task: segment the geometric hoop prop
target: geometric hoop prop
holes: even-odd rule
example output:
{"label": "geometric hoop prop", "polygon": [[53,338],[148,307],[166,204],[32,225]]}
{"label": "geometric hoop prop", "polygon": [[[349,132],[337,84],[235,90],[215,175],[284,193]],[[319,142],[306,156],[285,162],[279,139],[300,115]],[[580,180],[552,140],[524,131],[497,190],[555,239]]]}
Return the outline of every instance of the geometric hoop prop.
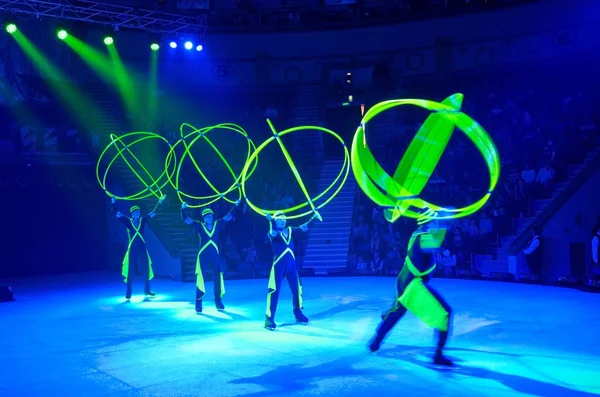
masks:
{"label": "geometric hoop prop", "polygon": [[[440,103],[432,101],[415,99],[404,99],[385,101],[374,106],[366,112],[354,136],[351,150],[353,171],[358,184],[364,193],[375,203],[385,209],[385,217],[390,222],[394,222],[401,216],[417,219],[420,224],[435,219],[453,219],[467,216],[479,210],[488,200],[498,181],[500,173],[500,159],[495,145],[488,133],[473,119],[461,111],[463,94],[455,94]],[[472,141],[483,156],[490,176],[489,189],[477,202],[461,208],[446,208],[423,200],[419,196],[435,169],[456,126]],[[417,133],[397,167],[393,178],[379,165],[366,143],[366,125],[372,118],[389,109],[403,105],[414,105],[432,111]]]}
{"label": "geometric hoop prop", "polygon": [[[346,182],[349,172],[350,166],[350,158],[348,150],[342,138],[334,132],[328,129],[317,126],[301,126],[290,128],[280,132],[277,132],[271,121],[267,119],[267,122],[274,135],[258,146],[249,158],[242,172],[241,179],[241,186],[244,197],[248,206],[261,215],[272,214],[279,211],[283,212],[288,219],[294,219],[313,214],[317,210],[322,208],[328,204],[340,191]],[[296,132],[304,130],[317,130],[328,134],[332,136],[340,142],[343,148],[344,156],[344,161],[340,171],[334,180],[325,190],[315,197],[311,198],[299,173],[288,151],[282,141],[280,137]],[[255,205],[247,196],[245,184],[253,170],[252,166],[262,150],[273,141],[277,142],[298,184],[307,201],[293,207],[285,209],[262,209]],[[334,188],[336,188],[328,198],[318,205],[314,203],[325,196]],[[307,207],[311,207],[301,213],[293,214],[292,213]]]}
{"label": "geometric hoop prop", "polygon": [[[247,142],[247,152],[245,166],[250,160],[251,155],[256,149],[255,145],[243,128],[235,124],[229,123],[224,123],[199,129],[187,123],[183,123],[180,128],[181,137],[171,148],[165,160],[165,169],[176,156],[176,149],[181,145],[183,148],[183,153],[176,167],[176,171],[168,180],[175,190],[179,199],[182,203],[191,200],[200,204],[187,204],[191,208],[198,208],[210,205],[221,198],[231,203],[235,203],[236,200],[232,200],[226,196],[235,190],[238,190],[238,200],[242,199],[241,183],[242,173],[236,174],[225,157],[207,135],[212,131],[222,129],[234,132],[243,136]],[[232,183],[225,191],[219,191],[209,179],[202,170],[201,165],[194,157],[190,150],[199,140],[207,143],[215,152],[226,167],[230,174]],[[190,159],[200,177],[204,180],[209,187],[214,193],[206,196],[196,196],[183,192],[180,188],[180,177],[183,162],[186,158]],[[247,179],[251,175],[256,168],[258,159],[254,158],[254,163],[246,177]]]}
{"label": "geometric hoop prop", "polygon": [[[160,175],[156,177],[151,174],[133,152],[132,147],[141,142],[153,139],[158,139],[163,141],[169,148],[169,153],[172,147],[167,140],[160,135],[150,132],[133,132],[118,136],[110,133],[110,138],[111,142],[104,148],[98,159],[96,169],[96,175],[98,182],[104,191],[110,196],[122,200],[141,200],[153,196],[160,198],[164,196],[162,191],[169,181],[175,170],[176,157],[173,157],[173,161],[165,163],[165,167]],[[129,169],[143,185],[145,189],[129,196],[118,196],[108,191],[106,185],[107,176],[111,168],[120,157]],[[102,177],[100,174],[101,165],[108,152],[113,146],[116,150],[116,153],[106,166]],[[125,157],[124,153],[128,154],[142,171],[137,171],[135,166]]]}

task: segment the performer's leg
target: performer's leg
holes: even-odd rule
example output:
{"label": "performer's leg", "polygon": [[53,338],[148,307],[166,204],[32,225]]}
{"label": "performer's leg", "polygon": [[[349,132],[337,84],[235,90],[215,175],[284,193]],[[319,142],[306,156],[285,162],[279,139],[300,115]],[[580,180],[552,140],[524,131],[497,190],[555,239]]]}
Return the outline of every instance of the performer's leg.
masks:
{"label": "performer's leg", "polygon": [[201,263],[204,263],[204,257],[203,259],[199,253],[198,257],[197,255],[195,272],[196,276],[196,292],[195,309],[197,314],[202,313],[202,301],[205,294],[205,289],[203,273]]}
{"label": "performer's leg", "polygon": [[286,258],[273,265],[271,270],[268,287],[267,306],[265,324],[265,328],[272,330],[274,330],[276,326],[274,320],[277,308],[278,300],[281,287],[282,278],[283,278],[286,265]]}
{"label": "performer's leg", "polygon": [[382,317],[382,321],[377,328],[376,334],[371,341],[369,345],[369,349],[373,352],[379,350],[381,344],[387,335],[404,315],[408,310],[396,299],[392,308],[385,313]]}
{"label": "performer's leg", "polygon": [[443,299],[439,293],[430,286],[426,284],[426,286],[429,291],[438,301],[444,309],[448,314],[447,319],[447,323],[442,328],[438,329],[438,341],[436,351],[434,358],[434,363],[442,365],[452,365],[452,362],[443,355],[443,350],[447,342],[448,337],[452,326],[452,310],[449,304]]}
{"label": "performer's leg", "polygon": [[130,299],[132,295],[132,284],[136,269],[138,258],[138,251],[133,245],[130,249],[128,257],[128,269],[127,282],[126,299]]}
{"label": "performer's leg", "polygon": [[204,295],[204,291],[203,293],[196,285],[196,292],[195,309],[197,313],[201,313],[202,311],[202,299]]}
{"label": "performer's leg", "polygon": [[304,315],[302,311],[303,307],[302,302],[302,288],[298,272],[295,261],[290,261],[288,264],[285,275],[292,293],[293,301],[293,311],[297,322],[304,323],[308,323],[308,318]]}
{"label": "performer's leg", "polygon": [[143,270],[140,272],[145,279],[145,287],[144,291],[145,295],[150,296],[156,296],[151,290],[149,276],[150,278],[150,264],[147,251],[144,249],[140,249],[138,256],[138,260],[140,265]]}
{"label": "performer's leg", "polygon": [[224,294],[224,282],[223,278],[221,262],[220,258],[217,256],[214,258],[212,258],[213,280],[214,292],[214,299],[215,305],[218,310],[223,310],[225,309],[224,305],[222,301],[222,297]]}

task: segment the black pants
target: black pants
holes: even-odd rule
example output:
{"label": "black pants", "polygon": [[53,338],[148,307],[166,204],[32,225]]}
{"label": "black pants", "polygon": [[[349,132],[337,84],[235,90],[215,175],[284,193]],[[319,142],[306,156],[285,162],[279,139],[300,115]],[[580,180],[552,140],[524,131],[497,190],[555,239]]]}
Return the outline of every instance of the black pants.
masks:
{"label": "black pants", "polygon": [[132,292],[132,284],[134,275],[141,273],[145,278],[145,293],[150,293],[150,281],[148,278],[149,274],[149,264],[147,251],[145,245],[141,244],[134,244],[131,248],[129,254],[129,266],[127,280],[127,288],[126,297],[127,299],[131,298]]}
{"label": "black pants", "polygon": [[[220,300],[222,295],[223,290],[221,282],[221,273],[222,271],[221,260],[218,254],[211,254],[213,253],[204,255],[202,253],[200,256],[200,271],[204,271],[201,269],[211,268],[213,277],[213,284],[214,296],[215,300]],[[205,296],[205,292],[196,287],[196,301],[201,300]]]}
{"label": "black pants", "polygon": [[283,278],[285,277],[291,290],[293,299],[293,308],[295,313],[299,312],[302,308],[301,293],[301,284],[297,269],[295,260],[290,257],[284,257],[272,267],[269,283],[267,310],[267,317],[274,319],[277,308],[280,291]]}
{"label": "black pants", "polygon": [[[377,329],[376,338],[382,341],[408,310],[397,300],[404,293],[404,288],[399,288],[399,284],[397,281],[397,297],[392,308],[385,313],[382,320]],[[452,311],[450,305],[442,298],[440,294],[427,284],[426,287],[433,296],[438,300],[441,305],[448,313],[448,331],[439,331],[439,335],[437,349],[440,354],[446,343],[452,324]]]}
{"label": "black pants", "polygon": [[542,265],[542,261],[540,256],[538,255],[532,256],[534,255],[526,255],[526,259],[527,265],[530,271],[534,274],[538,276],[540,276],[541,269]]}

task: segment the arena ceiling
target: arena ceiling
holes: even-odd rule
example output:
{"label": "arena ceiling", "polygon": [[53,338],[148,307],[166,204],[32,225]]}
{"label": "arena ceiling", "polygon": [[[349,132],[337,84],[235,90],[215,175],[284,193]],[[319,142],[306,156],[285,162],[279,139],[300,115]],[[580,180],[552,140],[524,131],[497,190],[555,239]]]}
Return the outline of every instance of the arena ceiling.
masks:
{"label": "arena ceiling", "polygon": [[154,33],[175,34],[185,34],[192,33],[203,36],[209,28],[211,32],[232,32],[324,29],[393,23],[411,19],[451,15],[464,12],[474,12],[542,0],[112,0],[0,0],[0,11],[5,13],[34,15],[39,18],[57,18],[130,29],[143,30]]}

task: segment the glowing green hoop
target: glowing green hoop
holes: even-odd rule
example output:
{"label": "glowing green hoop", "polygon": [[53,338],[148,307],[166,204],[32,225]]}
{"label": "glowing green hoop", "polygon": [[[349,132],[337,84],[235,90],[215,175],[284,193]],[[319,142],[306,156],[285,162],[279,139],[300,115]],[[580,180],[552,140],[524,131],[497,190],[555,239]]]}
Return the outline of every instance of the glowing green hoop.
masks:
{"label": "glowing green hoop", "polygon": [[[249,207],[261,215],[272,214],[278,211],[283,212],[288,219],[294,219],[313,214],[317,210],[322,208],[330,202],[340,191],[346,182],[350,168],[350,156],[347,148],[342,138],[334,132],[326,128],[315,126],[300,126],[277,132],[270,120],[266,120],[274,135],[258,146],[249,158],[242,172],[241,185],[242,192]],[[327,133],[337,139],[342,145],[344,152],[344,161],[340,171],[334,180],[324,191],[314,198],[310,197],[289,153],[280,138],[288,134],[303,130],[315,130]],[[252,203],[248,197],[246,191],[246,182],[249,177],[248,173],[250,169],[251,164],[263,149],[273,141],[277,141],[290,168],[306,198],[306,202],[287,209],[262,209]],[[324,196],[335,187],[342,178],[342,180],[332,195],[325,200],[320,205],[315,206],[315,202]],[[288,215],[291,213],[299,210],[309,205],[311,209],[298,214]]]}
{"label": "glowing green hoop", "polygon": [[[416,219],[421,223],[433,219],[453,219],[467,216],[479,210],[488,200],[498,181],[500,172],[500,162],[497,150],[490,136],[476,121],[460,111],[463,98],[463,94],[455,94],[440,103],[426,100],[412,99],[391,100],[379,103],[367,111],[358,127],[352,143],[352,168],[358,184],[365,194],[378,205],[385,208],[385,216],[388,221],[395,222],[399,217],[404,216]],[[455,127],[465,133],[483,155],[490,177],[489,189],[482,198],[470,205],[460,208],[445,208],[425,201],[418,197],[429,179],[449,141],[451,135]],[[435,112],[428,117],[411,143],[397,168],[393,178],[389,176],[376,160],[366,144],[365,125],[377,115],[393,107],[410,104]]]}
{"label": "glowing green hoop", "polygon": [[[158,178],[154,178],[130,148],[140,142],[152,139],[160,139],[169,146],[170,152],[172,148],[168,141],[160,135],[150,132],[133,132],[118,136],[110,133],[110,138],[111,142],[104,148],[97,161],[96,172],[97,181],[105,192],[110,196],[122,200],[141,200],[153,196],[160,198],[164,196],[162,190],[168,183],[176,169],[169,170],[174,162],[170,161],[165,163],[165,168]],[[106,184],[106,180],[110,169],[119,157],[124,161],[127,166],[146,188],[139,192],[130,196],[118,196],[108,191]],[[100,170],[102,162],[109,149],[114,146],[117,152],[106,166],[103,176],[100,178]],[[122,153],[127,152],[139,166],[149,179],[150,183],[146,181]],[[124,140],[129,141],[131,137],[140,137],[126,144]],[[166,175],[166,181],[160,182]],[[172,160],[176,161],[175,156]],[[120,149],[118,145],[122,146]]]}
{"label": "glowing green hoop", "polygon": [[[183,123],[180,128],[180,133],[181,137],[171,148],[165,160],[165,169],[175,156],[175,151],[178,145],[183,145],[184,151],[174,173],[174,178],[169,177],[169,181],[175,190],[180,201],[192,200],[202,204],[187,204],[191,208],[200,208],[212,204],[221,198],[233,204],[235,200],[228,199],[227,195],[237,189],[238,191],[238,199],[242,198],[241,184],[240,183],[241,175],[236,175],[231,166],[216,146],[207,136],[208,133],[216,129],[223,129],[233,131],[241,135],[246,139],[248,147],[245,165],[249,163],[251,154],[256,150],[256,146],[242,127],[231,123],[224,123],[212,126],[204,127],[199,129],[187,123]],[[218,190],[202,171],[196,160],[190,151],[196,142],[201,138],[205,140],[214,150],[228,170],[232,177],[233,181],[229,188],[222,192]],[[197,172],[215,194],[204,196],[194,196],[181,191],[179,185],[182,164],[187,157],[191,160]],[[258,163],[258,159],[254,158],[254,165],[247,178],[253,173]],[[185,128],[190,128],[192,132],[184,133]],[[187,140],[193,136],[193,138],[188,144]]]}

